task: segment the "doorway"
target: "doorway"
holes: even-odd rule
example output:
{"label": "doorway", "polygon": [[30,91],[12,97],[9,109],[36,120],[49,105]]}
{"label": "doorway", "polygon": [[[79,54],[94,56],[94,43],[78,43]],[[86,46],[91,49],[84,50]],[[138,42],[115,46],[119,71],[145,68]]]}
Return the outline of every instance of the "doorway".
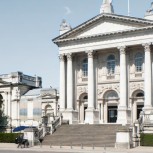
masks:
{"label": "doorway", "polygon": [[143,107],[145,106],[143,105],[137,105],[137,118],[138,120],[140,116],[140,112],[141,112]]}
{"label": "doorway", "polygon": [[116,123],[117,119],[117,106],[108,106],[108,123]]}
{"label": "doorway", "polygon": [[79,106],[79,119],[80,123],[84,123],[86,116],[85,117],[86,113],[85,112],[88,106],[87,101],[88,101],[88,97],[89,96],[85,95],[83,96],[82,96]]}

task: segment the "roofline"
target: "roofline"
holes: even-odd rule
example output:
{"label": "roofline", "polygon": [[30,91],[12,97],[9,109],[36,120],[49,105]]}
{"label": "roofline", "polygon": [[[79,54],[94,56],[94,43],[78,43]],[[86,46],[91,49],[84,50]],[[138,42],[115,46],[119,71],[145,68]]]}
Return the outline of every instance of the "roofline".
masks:
{"label": "roofline", "polygon": [[153,25],[153,20],[151,20],[140,18],[132,17],[121,15],[111,14],[107,13],[104,13],[100,14],[90,19],[85,22],[84,22],[81,24],[72,29],[65,33],[56,37],[57,38],[52,39],[52,40],[55,44],[59,38],[61,39],[79,30],[87,25],[88,25],[93,22],[99,20],[99,19],[104,17],[113,18],[120,19],[133,22],[145,24]]}
{"label": "roofline", "polygon": [[101,37],[114,35],[119,34],[129,33],[132,32],[136,32],[140,31],[153,29],[153,24],[152,26],[140,28],[136,28],[128,30],[114,32],[99,34],[95,35],[91,35],[84,37],[72,38],[66,39],[58,40],[55,42],[54,43],[58,44],[59,43],[71,41],[78,40],[88,39],[92,38]]}

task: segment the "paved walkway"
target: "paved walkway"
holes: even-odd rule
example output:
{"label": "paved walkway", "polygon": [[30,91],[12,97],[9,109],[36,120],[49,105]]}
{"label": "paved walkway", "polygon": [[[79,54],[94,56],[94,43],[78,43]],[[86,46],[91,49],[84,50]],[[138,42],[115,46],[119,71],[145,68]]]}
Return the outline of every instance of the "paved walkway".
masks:
{"label": "paved walkway", "polygon": [[[69,146],[61,146],[63,147],[57,146],[36,146],[28,148],[23,148],[24,150],[41,151],[48,151],[52,152],[50,151],[57,152],[69,152],[74,153],[72,152],[78,153],[76,152],[81,153],[133,153],[131,152],[138,153],[153,153],[153,147],[139,147],[131,149],[122,149],[108,148],[98,147],[100,148],[86,147],[82,147],[84,148],[78,147],[72,147],[72,148]],[[0,150],[20,150],[20,148],[17,148],[17,144],[11,143],[13,144],[9,143],[0,143]]]}

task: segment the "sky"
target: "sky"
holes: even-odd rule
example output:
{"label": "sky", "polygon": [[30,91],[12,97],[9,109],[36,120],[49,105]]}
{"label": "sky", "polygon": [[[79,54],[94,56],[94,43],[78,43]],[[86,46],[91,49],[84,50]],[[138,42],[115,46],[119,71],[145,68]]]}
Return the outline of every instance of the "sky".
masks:
{"label": "sky", "polygon": [[[34,76],[36,75],[42,77],[43,88],[53,87],[59,89],[59,70],[58,47],[51,40],[59,35],[59,26],[64,18],[71,26],[73,28],[95,16],[99,14],[102,0],[0,0],[0,74],[6,74],[18,71],[22,72],[27,75]],[[150,8],[152,0],[130,0],[130,14],[131,16],[143,18],[146,10]],[[128,0],[113,0],[113,5],[115,14],[124,15],[128,15]]]}

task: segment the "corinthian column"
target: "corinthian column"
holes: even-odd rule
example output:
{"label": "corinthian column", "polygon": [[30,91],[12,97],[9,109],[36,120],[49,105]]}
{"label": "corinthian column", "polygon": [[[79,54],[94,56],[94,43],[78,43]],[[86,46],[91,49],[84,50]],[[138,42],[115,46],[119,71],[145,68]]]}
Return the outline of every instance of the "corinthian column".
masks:
{"label": "corinthian column", "polygon": [[93,70],[94,72],[93,67],[93,53],[94,52],[90,51],[88,53],[88,111],[89,109],[93,110],[94,108],[94,75]]}
{"label": "corinthian column", "polygon": [[64,111],[65,109],[65,64],[64,55],[62,54],[59,55],[60,65],[60,111]]}
{"label": "corinthian column", "polygon": [[69,110],[73,110],[73,81],[72,66],[72,54],[70,53],[68,54],[67,55],[67,109]]}
{"label": "corinthian column", "polygon": [[99,111],[97,110],[95,110],[94,105],[94,99],[95,101],[94,94],[95,94],[94,91],[95,93],[94,86],[94,72],[93,57],[93,51],[86,52],[88,53],[88,109],[87,107],[85,114],[86,112],[85,118],[85,122],[91,124],[99,123]]}
{"label": "corinthian column", "polygon": [[130,113],[127,109],[127,71],[126,67],[127,69],[126,64],[126,53],[125,46],[120,46],[122,47],[118,47],[120,54],[120,102],[118,106],[118,112],[117,123],[122,124],[124,125],[128,123],[128,115],[129,117],[128,113]]}
{"label": "corinthian column", "polygon": [[145,73],[144,77],[145,75],[144,81],[145,79],[144,84],[145,92],[145,96],[144,109],[146,110],[150,109],[149,110],[152,108],[151,97],[151,80],[152,82],[151,75],[151,51],[150,47],[151,43],[146,43],[148,44],[143,44],[145,53]]}
{"label": "corinthian column", "polygon": [[127,77],[126,62],[126,55],[125,46],[121,46],[123,47],[119,47],[120,55],[120,103],[119,107],[126,108],[127,108]]}

